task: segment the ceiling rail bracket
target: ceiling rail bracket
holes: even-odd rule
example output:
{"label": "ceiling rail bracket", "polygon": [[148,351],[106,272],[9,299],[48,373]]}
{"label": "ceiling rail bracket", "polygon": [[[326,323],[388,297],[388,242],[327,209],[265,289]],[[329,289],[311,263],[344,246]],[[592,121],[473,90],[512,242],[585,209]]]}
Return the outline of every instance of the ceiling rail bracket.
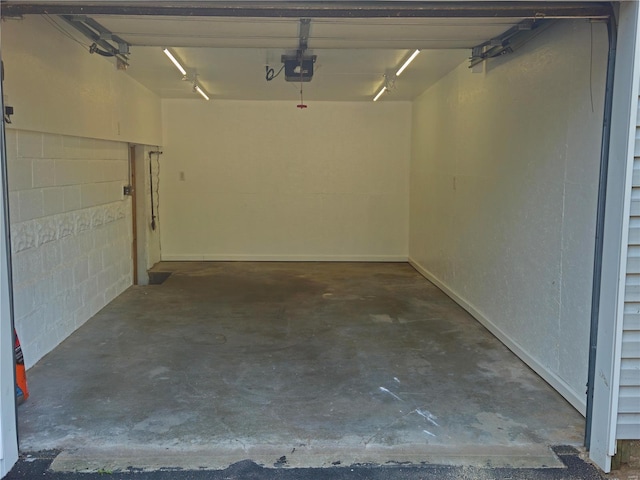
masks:
{"label": "ceiling rail bracket", "polygon": [[537,20],[525,19],[502,34],[472,48],[472,53],[470,59],[469,68],[472,68],[486,60],[512,53],[520,48],[555,23],[556,20],[543,19]]}

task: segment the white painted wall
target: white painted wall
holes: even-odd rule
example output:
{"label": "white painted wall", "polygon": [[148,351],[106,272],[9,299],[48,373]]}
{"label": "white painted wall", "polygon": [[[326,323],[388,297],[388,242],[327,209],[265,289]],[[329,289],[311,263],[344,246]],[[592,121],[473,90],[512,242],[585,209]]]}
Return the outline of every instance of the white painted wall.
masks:
{"label": "white painted wall", "polygon": [[7,20],[2,22],[2,53],[5,66],[5,84],[4,92],[8,105],[15,107],[12,128],[73,136],[113,140],[152,145],[161,144],[161,119],[159,98],[125,73],[116,69],[114,60],[88,53],[87,49],[66,37],[39,16],[28,16],[23,20]]}
{"label": "white painted wall", "polygon": [[149,283],[148,269],[161,260],[160,231],[160,223],[156,209],[155,230],[152,228],[151,195],[151,184],[153,180],[153,196],[154,210],[159,205],[159,174],[162,155],[148,154],[162,150],[157,146],[153,147],[138,145],[136,149],[135,157],[136,165],[136,183],[134,187],[136,191],[136,215],[138,258],[137,256],[138,278],[138,285],[145,285]]}
{"label": "white painted wall", "polygon": [[296,100],[293,94],[289,102],[163,100],[164,154],[161,158],[160,191],[160,216],[163,226],[161,234],[163,260],[407,260],[408,230],[408,185],[411,121],[411,104],[407,102],[354,103],[346,102],[314,102],[305,110],[296,109]]}
{"label": "white painted wall", "polygon": [[2,51],[5,68],[4,95],[15,111],[7,136],[16,325],[22,342],[26,366],[30,367],[129,285],[132,281],[132,234],[130,198],[123,198],[122,188],[128,181],[128,142],[161,144],[160,101],[157,96],[115,68],[113,60],[94,55],[55,29],[39,15],[19,20],[7,20],[2,22]]}
{"label": "white painted wall", "polygon": [[[463,64],[414,101],[411,177],[410,260],[490,329],[583,413],[585,409],[596,204],[607,46],[605,25],[577,21],[554,25],[515,54],[489,62],[486,73],[473,73]],[[593,27],[593,52],[592,84],[594,111],[590,99],[590,40]]]}

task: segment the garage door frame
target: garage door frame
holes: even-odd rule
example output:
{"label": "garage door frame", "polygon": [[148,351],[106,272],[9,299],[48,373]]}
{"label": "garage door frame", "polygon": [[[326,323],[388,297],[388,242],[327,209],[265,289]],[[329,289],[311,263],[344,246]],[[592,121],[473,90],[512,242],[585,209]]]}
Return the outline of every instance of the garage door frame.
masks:
{"label": "garage door frame", "polygon": [[8,201],[8,186],[3,87],[3,81],[0,81],[0,103],[3,113],[1,121],[2,125],[0,132],[0,213],[2,217],[0,224],[0,478],[7,474],[18,459],[17,422],[15,375],[14,339],[12,279]]}
{"label": "garage door frame", "polygon": [[[618,62],[608,92],[612,87],[611,123],[604,126],[603,142],[608,142],[609,130],[613,131],[608,148],[603,148],[602,160],[606,181],[601,187],[601,211],[598,222],[602,229],[602,251],[597,246],[595,268],[594,297],[599,304],[595,305],[592,321],[592,343],[589,382],[594,397],[588,396],[586,442],[591,448],[591,457],[606,471],[610,470],[611,456],[615,454],[615,420],[617,414],[625,264],[628,233],[628,210],[633,156],[630,152],[634,136],[636,108],[629,102],[638,96],[638,47],[638,3],[621,1],[619,16]],[[340,2],[287,2],[267,0],[259,3],[239,2],[172,2],[171,6],[163,2],[91,2],[30,2],[8,1],[3,4],[3,15],[40,14],[91,14],[285,17],[345,17],[349,18],[378,17],[487,17],[597,18],[611,20],[611,5],[605,2],[396,2],[392,1]],[[7,399],[0,397],[0,424],[4,441],[0,445],[1,463],[17,460],[17,439],[15,429],[15,410]],[[12,326],[5,318],[11,319],[10,258],[0,268],[2,282],[2,333]],[[2,370],[2,392],[6,392],[9,373]],[[2,171],[6,181],[6,161],[3,144]],[[5,214],[3,229],[8,233],[8,221]],[[6,182],[2,187],[2,197],[6,199]],[[7,354],[3,343],[0,355]],[[614,160],[607,165],[608,157]],[[13,369],[10,380],[13,385]]]}
{"label": "garage door frame", "polygon": [[638,98],[638,79],[640,75],[640,38],[639,34],[640,8],[638,2],[620,2],[617,18],[618,23],[617,58],[612,86],[612,98],[609,148],[606,152],[609,160],[606,175],[606,194],[602,229],[601,272],[600,289],[594,284],[594,296],[599,302],[599,309],[594,312],[597,329],[593,332],[596,347],[589,354],[594,363],[590,370],[589,386],[592,391],[593,399],[588,411],[587,443],[591,459],[606,472],[610,471],[612,458],[616,453],[616,433],[619,394],[627,252],[629,235],[629,220]]}
{"label": "garage door frame", "polygon": [[592,18],[609,19],[612,11],[609,2],[580,1],[567,2],[541,1],[485,1],[481,0],[461,1],[417,1],[395,0],[334,1],[330,2],[299,0],[288,1],[276,0],[263,0],[259,2],[241,1],[193,1],[187,0],[175,2],[157,1],[66,1],[31,1],[7,0],[2,7],[5,15],[39,14],[60,15],[156,15],[179,16],[254,17],[296,18],[300,17],[347,18],[369,18],[373,17],[388,18],[431,18],[482,17],[497,18],[520,17],[553,18]]}

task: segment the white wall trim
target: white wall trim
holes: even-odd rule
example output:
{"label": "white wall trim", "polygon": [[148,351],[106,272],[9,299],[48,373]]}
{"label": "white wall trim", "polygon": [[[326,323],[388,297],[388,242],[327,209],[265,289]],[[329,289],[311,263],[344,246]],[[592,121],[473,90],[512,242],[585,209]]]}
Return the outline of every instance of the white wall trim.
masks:
{"label": "white wall trim", "polygon": [[401,262],[406,263],[409,257],[402,255],[313,255],[315,254],[287,255],[278,254],[268,255],[236,254],[205,254],[201,255],[187,254],[168,254],[162,253],[162,261],[268,261],[297,262]]}
{"label": "white wall trim", "polygon": [[162,142],[161,106],[159,96],[123,72],[116,69],[114,59],[88,54],[80,49],[68,38],[38,15],[28,15],[18,22],[4,22],[2,26],[2,53],[6,69],[4,90],[19,114],[14,115],[12,127],[19,130],[122,142],[129,141],[154,145]]}
{"label": "white wall trim", "polygon": [[586,398],[582,398],[575,393],[563,379],[549,371],[538,360],[533,357],[517,342],[499,328],[488,318],[473,305],[455,292],[445,283],[439,279],[427,269],[410,257],[409,262],[416,270],[428,280],[434,284],[459,305],[464,309],[495,336],[508,348],[557,391],[577,410],[584,416],[586,413]]}

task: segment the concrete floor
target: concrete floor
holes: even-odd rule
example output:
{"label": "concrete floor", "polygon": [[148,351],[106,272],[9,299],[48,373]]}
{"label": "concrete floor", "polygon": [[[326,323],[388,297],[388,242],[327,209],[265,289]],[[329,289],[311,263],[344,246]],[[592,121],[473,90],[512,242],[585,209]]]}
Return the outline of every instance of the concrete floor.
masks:
{"label": "concrete floor", "polygon": [[27,372],[32,397],[18,410],[22,451],[62,449],[52,468],[62,470],[177,467],[223,468],[246,458],[267,466],[321,466],[363,464],[424,463],[563,467],[549,445],[581,445],[585,419],[476,321],[407,264],[289,263],[161,263],[160,267],[175,271],[162,285],[130,288]]}

